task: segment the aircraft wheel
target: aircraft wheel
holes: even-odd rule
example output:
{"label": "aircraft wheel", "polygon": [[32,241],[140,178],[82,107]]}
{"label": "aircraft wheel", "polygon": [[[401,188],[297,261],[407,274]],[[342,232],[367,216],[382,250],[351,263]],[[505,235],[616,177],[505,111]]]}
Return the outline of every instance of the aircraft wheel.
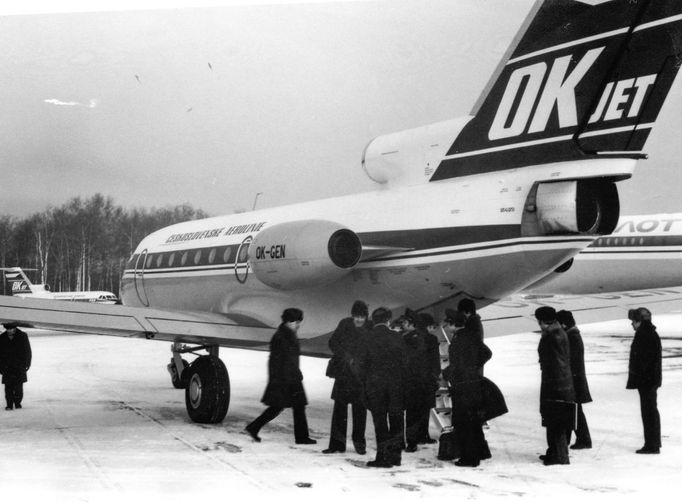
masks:
{"label": "aircraft wheel", "polygon": [[185,359],[182,359],[183,369],[182,374],[178,375],[177,368],[172,357],[171,360],[167,367],[170,374],[173,387],[177,389],[182,389],[186,387],[186,383],[183,379],[182,376],[189,364]]}
{"label": "aircraft wheel", "polygon": [[198,357],[183,373],[186,378],[185,397],[186,407],[191,420],[198,423],[220,423],[226,415],[229,406],[230,394],[230,385],[228,371],[220,358],[211,355]]}

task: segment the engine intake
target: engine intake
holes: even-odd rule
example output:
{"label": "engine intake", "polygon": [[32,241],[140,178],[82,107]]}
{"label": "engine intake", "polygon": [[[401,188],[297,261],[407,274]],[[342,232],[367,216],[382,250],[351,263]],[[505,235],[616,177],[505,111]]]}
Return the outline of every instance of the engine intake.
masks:
{"label": "engine intake", "polygon": [[348,273],[360,260],[362,247],[359,237],[352,231],[337,223],[324,220],[305,220],[277,224],[263,230],[256,235],[250,247],[249,264],[255,275],[261,282],[276,289],[289,290],[314,286],[335,281]]}
{"label": "engine intake", "polygon": [[538,183],[530,193],[527,201],[522,224],[523,235],[554,235],[572,233],[594,235],[610,234],[616,226],[619,216],[619,201],[616,187],[613,181],[600,178]]}

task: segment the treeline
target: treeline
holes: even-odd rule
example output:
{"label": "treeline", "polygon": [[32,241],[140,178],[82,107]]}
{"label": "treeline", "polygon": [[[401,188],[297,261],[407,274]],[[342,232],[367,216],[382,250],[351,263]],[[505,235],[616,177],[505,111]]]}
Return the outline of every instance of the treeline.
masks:
{"label": "treeline", "polygon": [[[167,225],[194,219],[205,218],[207,214],[186,204],[158,209],[126,209],[115,204],[112,198],[97,194],[87,199],[74,198],[60,207],[51,208],[24,218],[19,218],[9,215],[0,215],[0,267],[10,267],[35,268],[36,272],[26,272],[32,282],[48,284],[53,291],[107,290],[119,295],[121,276],[126,262],[142,238],[148,234]],[[10,294],[8,286],[3,279],[2,294]]]}

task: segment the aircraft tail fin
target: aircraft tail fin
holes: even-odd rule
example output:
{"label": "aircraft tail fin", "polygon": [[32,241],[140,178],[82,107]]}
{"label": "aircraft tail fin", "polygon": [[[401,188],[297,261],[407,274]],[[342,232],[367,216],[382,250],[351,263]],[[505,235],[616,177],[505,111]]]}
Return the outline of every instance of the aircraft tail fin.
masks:
{"label": "aircraft tail fin", "polygon": [[4,273],[5,280],[9,286],[9,291],[11,295],[32,293],[32,287],[33,285],[26,275],[23,269],[19,267],[12,267],[10,268],[0,268]]}
{"label": "aircraft tail fin", "polygon": [[519,167],[604,156],[634,158],[643,156],[642,149],[682,63],[682,0],[544,0],[536,3],[507,57],[502,63],[475,108],[475,115],[460,132],[430,181]]}

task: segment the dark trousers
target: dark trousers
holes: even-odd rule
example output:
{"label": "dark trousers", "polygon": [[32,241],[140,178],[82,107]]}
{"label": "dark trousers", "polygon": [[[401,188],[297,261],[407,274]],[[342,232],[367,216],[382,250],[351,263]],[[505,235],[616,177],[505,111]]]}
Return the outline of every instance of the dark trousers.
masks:
{"label": "dark trousers", "polygon": [[564,464],[569,464],[568,437],[567,430],[561,426],[554,425],[546,427],[546,435],[548,447],[546,455],[548,460],[555,463]]}
{"label": "dark trousers", "polygon": [[[332,417],[329,449],[345,451],[347,435],[348,409],[349,404],[341,400],[335,400]],[[352,410],[352,440],[355,448],[363,450],[366,448],[366,444],[365,433],[367,417],[367,409],[361,402],[350,403]]]}
{"label": "dark trousers", "polygon": [[453,424],[460,439],[461,451],[461,460],[468,462],[476,463],[484,458],[488,458],[489,452],[480,421],[467,417],[456,418]]}
{"label": "dark trousers", "polygon": [[406,442],[408,446],[424,442],[425,440],[429,439],[429,434],[428,430],[430,415],[430,408],[418,407],[406,408],[405,418],[406,430]]}
{"label": "dark trousers", "polygon": [[[588,446],[592,446],[591,436],[582,405],[581,403],[577,403],[577,428],[575,432],[576,439],[575,444],[579,445]],[[568,443],[570,443],[571,439],[572,430],[568,430]]]}
{"label": "dark trousers", "polygon": [[641,414],[642,418],[645,442],[644,447],[651,448],[661,448],[660,416],[657,407],[657,388],[652,388],[638,388],[640,399]]}
{"label": "dark trousers", "polygon": [[404,420],[402,412],[393,414],[394,413],[378,412],[372,411],[372,417],[374,423],[377,447],[377,451],[376,460],[389,462],[395,464],[400,463],[401,459],[402,445],[404,429]]}
{"label": "dark trousers", "polygon": [[[297,442],[309,439],[309,434],[307,421],[305,413],[305,405],[293,406],[294,429],[295,439]],[[246,427],[255,434],[258,434],[261,428],[280,414],[283,410],[283,408],[279,407],[270,406],[257,418]]]}
{"label": "dark trousers", "polygon": [[16,406],[21,404],[23,397],[23,383],[19,380],[8,380],[5,384],[5,395],[7,407],[12,408]]}

